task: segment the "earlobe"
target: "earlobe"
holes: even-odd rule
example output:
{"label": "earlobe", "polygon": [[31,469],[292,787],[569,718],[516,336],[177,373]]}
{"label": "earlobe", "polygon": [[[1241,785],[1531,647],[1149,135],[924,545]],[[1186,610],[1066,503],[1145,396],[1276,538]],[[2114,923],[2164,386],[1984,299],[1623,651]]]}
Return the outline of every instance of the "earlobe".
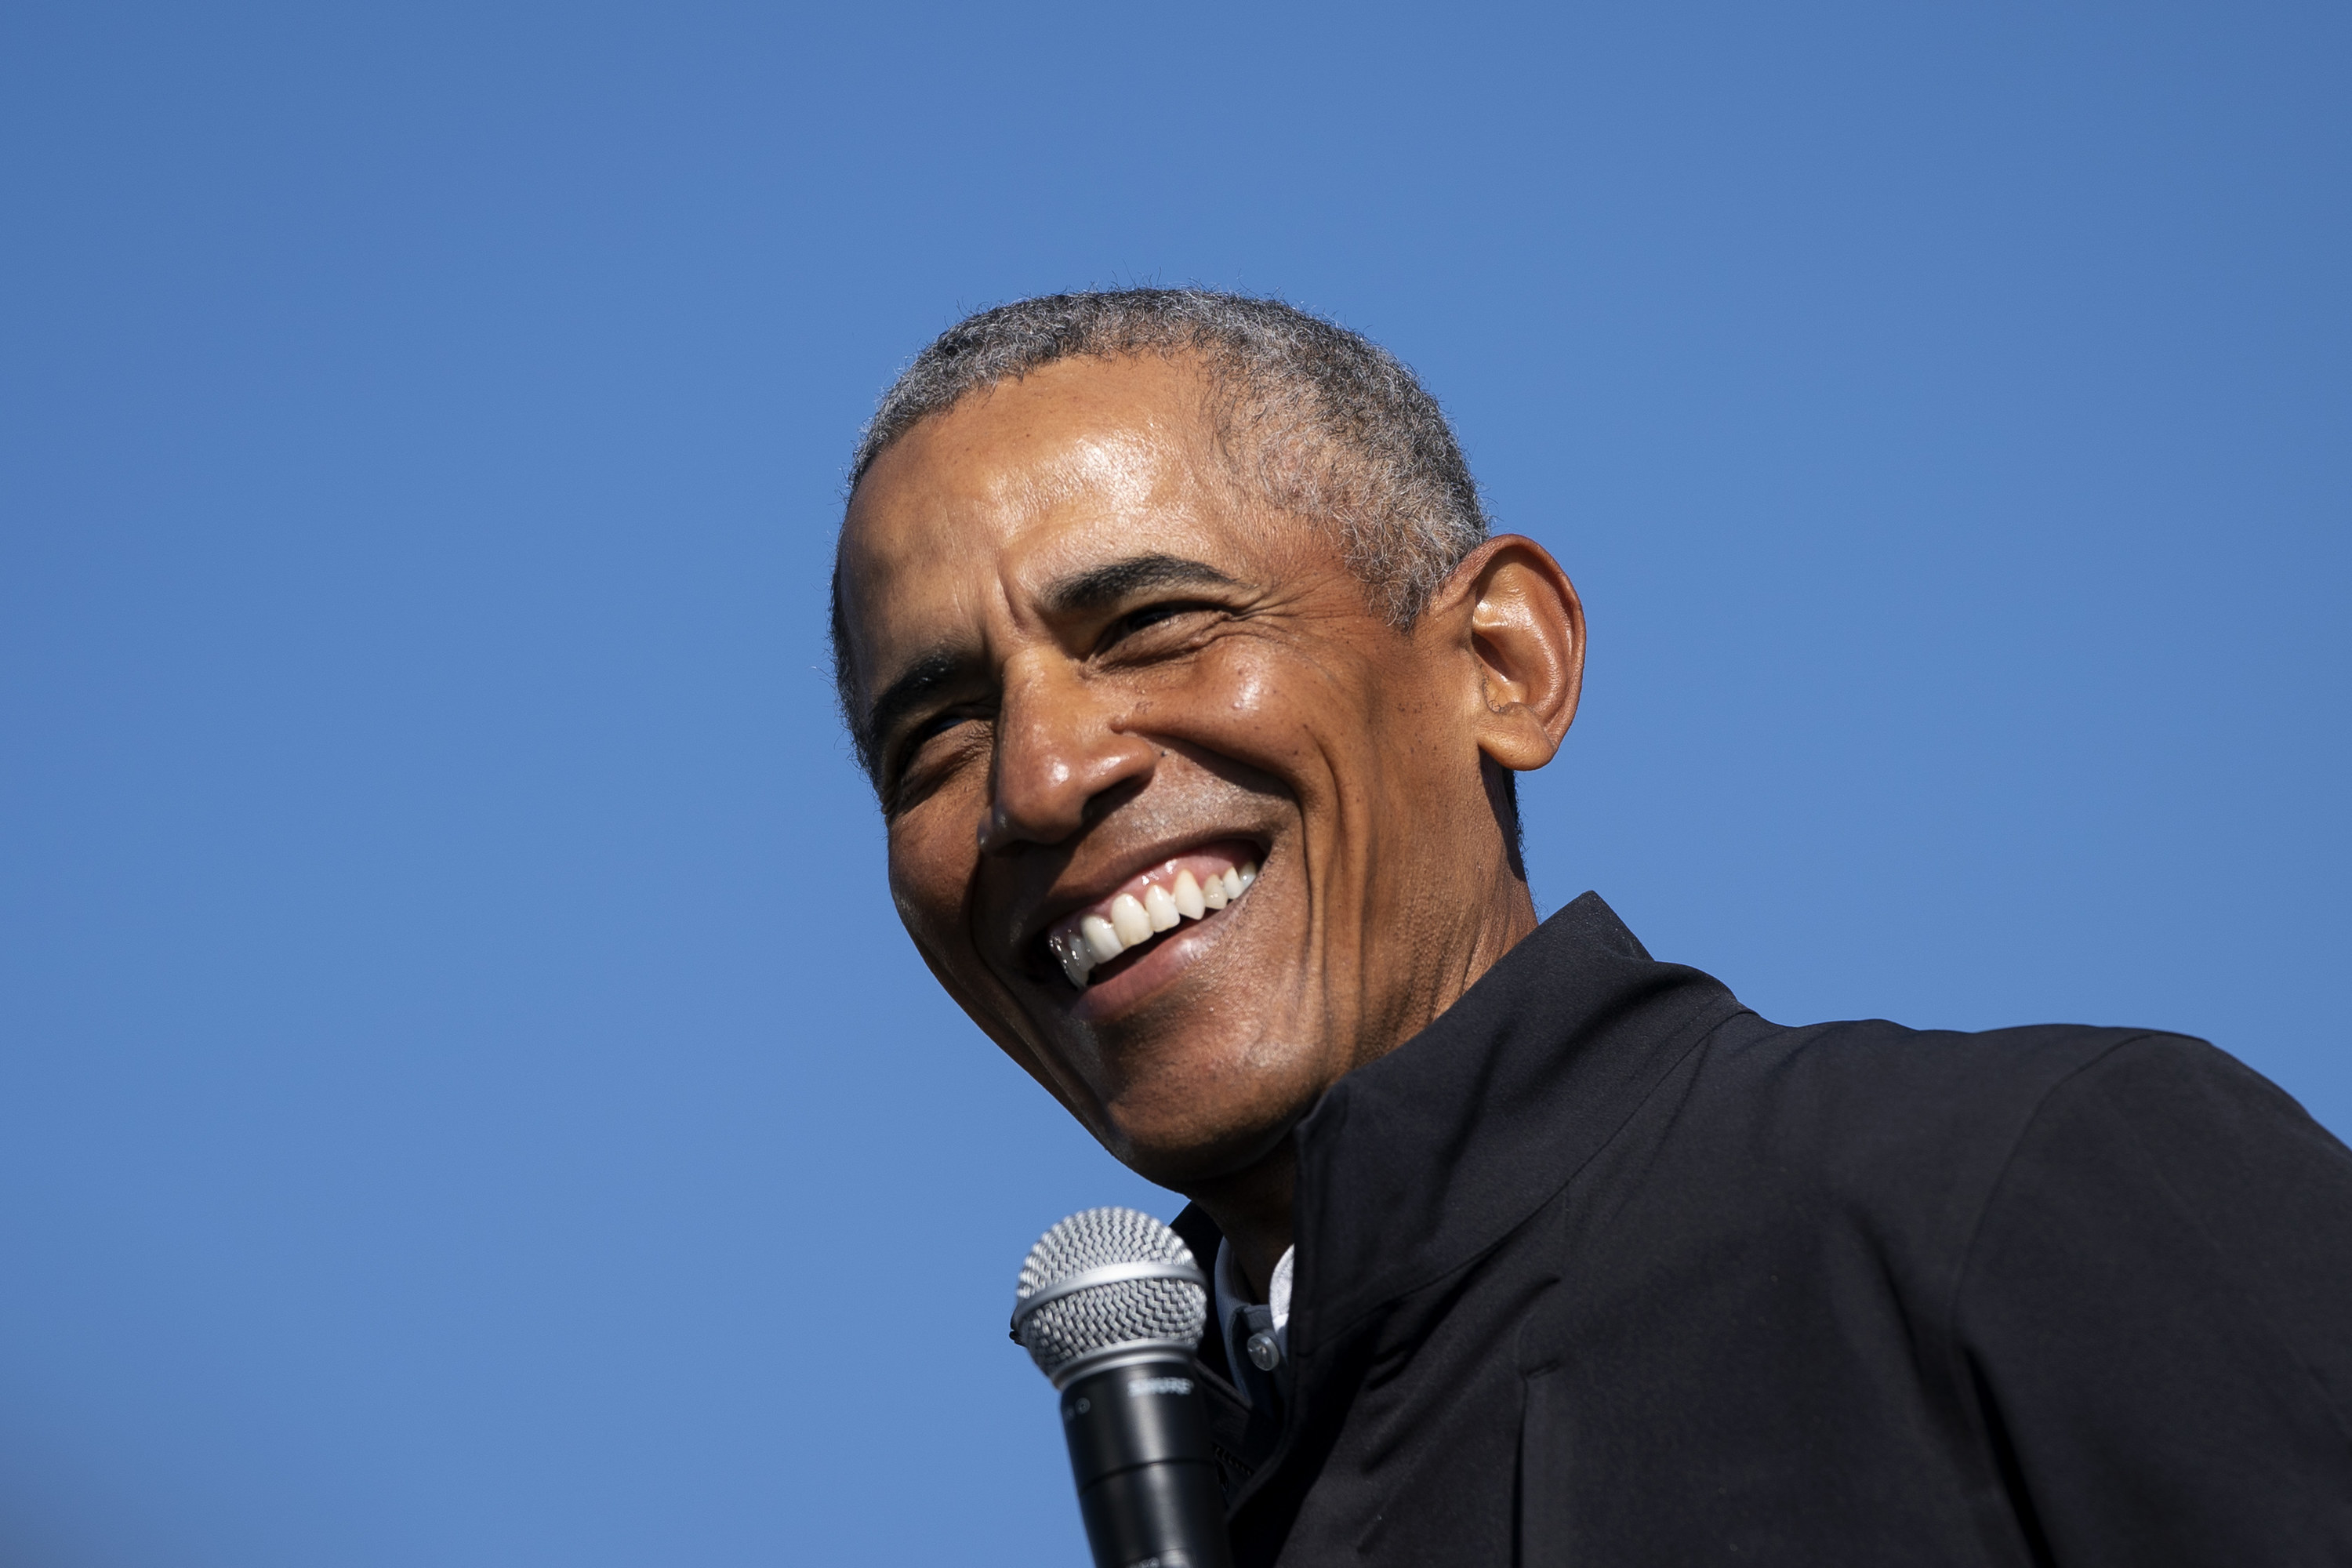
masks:
{"label": "earlobe", "polygon": [[1457,569],[1455,583],[1467,598],[1470,652],[1477,666],[1482,711],[1473,716],[1480,752],[1505,767],[1519,773],[1541,768],[1555,755],[1574,717],[1580,690],[1585,637],[1580,603],[1565,572],[1542,546],[1519,535],[1492,539]]}

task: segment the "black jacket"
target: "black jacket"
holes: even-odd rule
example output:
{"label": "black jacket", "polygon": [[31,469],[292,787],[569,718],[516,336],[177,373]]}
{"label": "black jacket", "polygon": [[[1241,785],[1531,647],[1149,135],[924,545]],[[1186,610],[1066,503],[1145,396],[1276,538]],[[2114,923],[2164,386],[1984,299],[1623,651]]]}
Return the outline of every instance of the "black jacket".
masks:
{"label": "black jacket", "polygon": [[[1339,1082],[1298,1129],[1295,1291],[1280,1417],[1240,1402],[1213,1329],[1202,1352],[1241,1564],[2352,1564],[2352,1154],[2268,1081],[2200,1041],[2143,1031],[2050,1026],[1965,1036],[1862,1021],[1792,1029],[1766,1022],[1699,972],[1656,963],[1591,893],[1549,920],[1416,1039]],[[1192,1208],[1176,1223],[1206,1264],[1220,1238]]]}

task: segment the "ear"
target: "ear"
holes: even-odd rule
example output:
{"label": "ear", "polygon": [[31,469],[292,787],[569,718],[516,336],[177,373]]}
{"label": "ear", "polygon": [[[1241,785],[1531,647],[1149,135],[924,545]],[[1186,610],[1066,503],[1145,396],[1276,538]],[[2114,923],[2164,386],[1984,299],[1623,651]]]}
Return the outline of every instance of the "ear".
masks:
{"label": "ear", "polygon": [[1565,572],[1542,546],[1522,536],[1506,535],[1491,540],[1462,563],[1439,595],[1459,627],[1465,619],[1470,653],[1477,667],[1483,710],[1472,716],[1477,747],[1484,755],[1503,767],[1520,773],[1543,767],[1554,757],[1573,719],[1580,692],[1586,631],[1580,600]]}

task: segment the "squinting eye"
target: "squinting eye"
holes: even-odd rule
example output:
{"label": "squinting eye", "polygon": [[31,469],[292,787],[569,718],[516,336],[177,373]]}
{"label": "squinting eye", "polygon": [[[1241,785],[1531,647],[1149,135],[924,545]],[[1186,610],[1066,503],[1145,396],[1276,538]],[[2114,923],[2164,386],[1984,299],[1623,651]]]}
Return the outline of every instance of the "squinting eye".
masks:
{"label": "squinting eye", "polygon": [[951,713],[942,713],[932,717],[916,728],[909,736],[908,744],[910,751],[919,748],[929,740],[952,729],[968,721],[969,715]]}
{"label": "squinting eye", "polygon": [[1112,627],[1111,640],[1143,630],[1182,615],[1215,609],[1220,606],[1196,602],[1177,601],[1149,605],[1123,616]]}

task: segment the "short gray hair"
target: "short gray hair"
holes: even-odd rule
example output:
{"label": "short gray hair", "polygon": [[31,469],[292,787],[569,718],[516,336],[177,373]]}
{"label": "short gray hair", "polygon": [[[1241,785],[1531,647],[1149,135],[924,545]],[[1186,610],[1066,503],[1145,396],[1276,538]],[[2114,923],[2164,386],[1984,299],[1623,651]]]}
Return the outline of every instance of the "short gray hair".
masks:
{"label": "short gray hair", "polygon": [[[1282,509],[1335,524],[1346,560],[1391,625],[1409,627],[1454,568],[1488,536],[1488,521],[1460,446],[1438,404],[1405,364],[1361,335],[1282,301],[1198,289],[1138,289],[1043,296],[983,310],[951,326],[910,363],[884,396],[858,445],[848,484],[852,493],[883,451],[919,423],[990,387],[1072,358],[1194,357],[1209,374],[1219,442],[1243,479]],[[873,742],[854,703],[837,546],[831,615],[836,687],[858,759],[871,771]]]}

